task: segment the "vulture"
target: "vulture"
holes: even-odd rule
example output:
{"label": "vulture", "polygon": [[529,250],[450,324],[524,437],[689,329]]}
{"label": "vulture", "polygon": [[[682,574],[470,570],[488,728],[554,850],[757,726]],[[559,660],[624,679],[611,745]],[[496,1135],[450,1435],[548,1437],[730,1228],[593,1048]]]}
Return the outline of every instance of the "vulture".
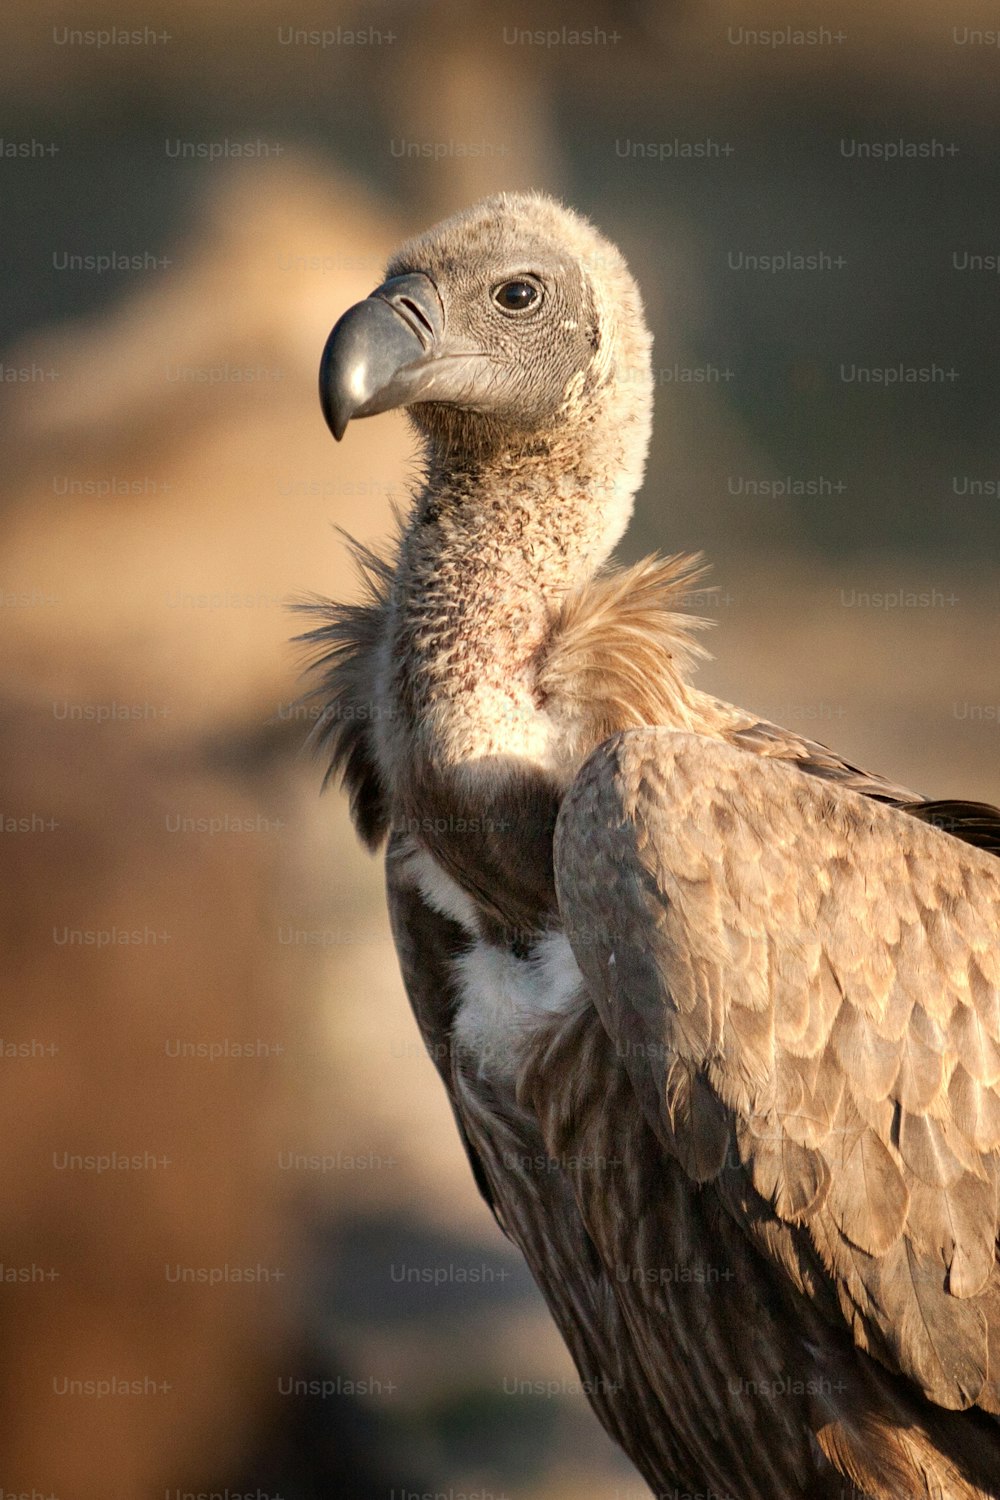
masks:
{"label": "vulture", "polygon": [[698,690],[690,678],[699,649],[684,604],[698,574],[697,558],[656,556],[627,567],[610,562],[643,476],[652,415],[651,343],[638,290],[619,251],[583,218],[541,194],[499,194],[409,241],[391,258],[384,283],[337,321],[321,358],[320,391],[325,419],[339,441],[351,419],[406,407],[423,449],[411,506],[384,556],[354,544],[366,587],[360,603],[313,603],[319,740],[347,791],[360,839],[385,851],[388,910],[405,986],[430,1057],[438,1065],[478,1187],[537,1280],[599,1419],[659,1496],[705,1495],[744,1500],[887,1500],[1000,1496],[1000,1273],[997,1266],[1000,1092],[1000,811],[980,803],[928,801],[804,738]]}

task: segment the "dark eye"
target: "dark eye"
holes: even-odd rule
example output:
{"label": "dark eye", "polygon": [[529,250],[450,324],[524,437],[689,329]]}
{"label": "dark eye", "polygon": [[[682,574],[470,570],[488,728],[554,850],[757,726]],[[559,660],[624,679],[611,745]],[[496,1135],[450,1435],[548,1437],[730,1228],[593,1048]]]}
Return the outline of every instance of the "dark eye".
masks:
{"label": "dark eye", "polygon": [[502,309],[509,312],[522,312],[538,303],[541,296],[540,289],[532,282],[522,279],[512,279],[501,284],[494,289],[492,294],[494,302]]}

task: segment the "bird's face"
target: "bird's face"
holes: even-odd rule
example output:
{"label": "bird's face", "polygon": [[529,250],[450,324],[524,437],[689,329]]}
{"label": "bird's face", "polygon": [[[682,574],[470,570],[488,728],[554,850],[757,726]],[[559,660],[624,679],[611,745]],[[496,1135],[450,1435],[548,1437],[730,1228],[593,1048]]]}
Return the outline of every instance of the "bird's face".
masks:
{"label": "bird's face", "polygon": [[339,441],[350,419],[408,406],[417,424],[446,446],[449,436],[475,444],[487,432],[529,440],[578,419],[607,378],[614,333],[611,298],[601,299],[599,280],[609,269],[631,282],[618,253],[582,220],[545,198],[502,195],[440,225],[402,247],[388,264],[386,282],[341,317],[326,344],[320,374],[321,397],[327,421]]}

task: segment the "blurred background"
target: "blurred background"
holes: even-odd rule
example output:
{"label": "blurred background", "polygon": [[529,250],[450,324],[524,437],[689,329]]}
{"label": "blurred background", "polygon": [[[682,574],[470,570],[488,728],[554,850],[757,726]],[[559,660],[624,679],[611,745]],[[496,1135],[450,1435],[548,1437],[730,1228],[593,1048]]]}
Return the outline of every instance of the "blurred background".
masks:
{"label": "blurred background", "polygon": [[624,249],[641,281],[655,334],[656,424],[650,472],[624,554],[704,548],[719,590],[699,603],[717,625],[700,683],[927,793],[1000,801],[998,333],[997,105],[1000,62],[995,5],[903,1],[745,6],[718,0],[480,6],[440,0],[47,3],[6,7],[3,58],[0,398],[5,441],[1,569],[5,978],[0,1049],[0,1489],[65,1500],[179,1500],[187,1494],[461,1500],[640,1500],[646,1488],[601,1434],[527,1275],[477,1197],[440,1086],[408,1013],[388,935],[378,865],[357,848],[338,792],[320,799],[288,603],[310,592],[345,598],[356,588],[333,522],[374,543],[407,493],[409,436],[399,415],[356,423],[336,448],[319,416],[315,369],[338,314],[371,289],[397,240],[500,188],[543,187],[589,215]]}

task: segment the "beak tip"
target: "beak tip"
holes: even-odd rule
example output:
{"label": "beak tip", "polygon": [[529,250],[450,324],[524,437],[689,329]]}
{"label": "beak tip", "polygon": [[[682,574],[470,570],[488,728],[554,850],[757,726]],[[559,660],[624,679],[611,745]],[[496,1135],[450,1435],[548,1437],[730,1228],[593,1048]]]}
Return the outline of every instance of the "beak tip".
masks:
{"label": "beak tip", "polygon": [[[440,300],[432,282],[422,272],[390,280],[342,315],[329,335],[320,363],[319,392],[323,415],[336,441],[340,442],[352,417],[373,414],[407,404],[412,398],[406,372],[420,368],[427,358],[425,330],[430,329],[437,337],[442,321]],[[412,316],[411,305],[423,310],[420,319]]]}
{"label": "beak tip", "polygon": [[324,365],[320,378],[320,402],[324,418],[329,429],[337,442],[342,440],[350,419],[351,413],[345,402],[337,399],[328,377],[328,372]]}

